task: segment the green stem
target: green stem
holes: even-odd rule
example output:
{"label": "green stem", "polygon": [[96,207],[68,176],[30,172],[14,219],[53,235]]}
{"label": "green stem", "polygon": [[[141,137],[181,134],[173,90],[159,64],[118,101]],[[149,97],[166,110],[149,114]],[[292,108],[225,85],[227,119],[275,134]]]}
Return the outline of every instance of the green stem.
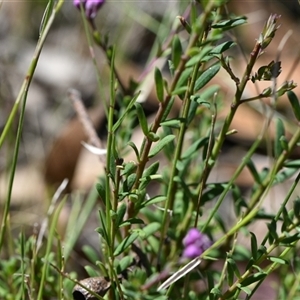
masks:
{"label": "green stem", "polygon": [[54,21],[56,15],[64,2],[64,0],[60,0],[56,5],[53,10],[43,31],[40,36],[30,65],[26,76],[24,80],[19,93],[15,102],[12,110],[7,121],[4,129],[0,137],[0,149],[12,125],[14,119],[18,110],[20,103],[22,104],[18,126],[16,139],[11,170],[8,189],[7,198],[5,203],[3,217],[1,225],[0,238],[0,252],[4,242],[5,233],[7,228],[7,221],[9,213],[12,191],[18,156],[20,143],[23,127],[26,104],[27,96],[30,85],[38,62],[39,57],[49,31]]}

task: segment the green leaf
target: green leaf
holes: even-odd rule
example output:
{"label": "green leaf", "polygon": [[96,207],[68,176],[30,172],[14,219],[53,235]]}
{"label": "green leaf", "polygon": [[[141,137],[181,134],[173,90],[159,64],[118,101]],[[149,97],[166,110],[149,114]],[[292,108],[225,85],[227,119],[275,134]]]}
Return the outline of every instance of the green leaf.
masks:
{"label": "green leaf", "polygon": [[294,214],[297,219],[299,219],[300,217],[300,199],[298,196],[294,201],[293,206],[294,210]]}
{"label": "green leaf", "polygon": [[222,295],[221,290],[215,287],[211,289],[210,292],[212,294],[217,296],[221,296]]}
{"label": "green leaf", "polygon": [[143,228],[143,229],[139,231],[139,234],[142,239],[146,239],[150,236],[157,232],[161,227],[161,223],[157,222],[152,222]]}
{"label": "green leaf", "polygon": [[82,250],[85,255],[89,260],[90,262],[94,264],[99,258],[99,254],[90,246],[88,245],[84,245],[82,248]]}
{"label": "green leaf", "polygon": [[139,236],[139,234],[138,233],[134,231],[134,232],[125,238],[116,248],[114,252],[114,256],[117,256],[124,252]]}
{"label": "green leaf", "polygon": [[204,87],[218,72],[220,69],[220,65],[218,64],[216,64],[210,67],[202,73],[196,81],[195,85],[195,89],[193,90],[197,91]]}
{"label": "green leaf", "polygon": [[206,46],[201,52],[191,57],[187,63],[186,62],[186,67],[191,67],[195,65],[197,63],[209,60],[213,57],[207,55],[210,54],[210,50],[211,52],[213,48],[210,46]]}
{"label": "green leaf", "polygon": [[182,54],[182,46],[179,38],[178,35],[175,35],[172,41],[172,60],[175,70],[176,70],[180,62]]}
{"label": "green leaf", "polygon": [[140,93],[139,91],[131,100],[129,103],[126,107],[126,109],[118,119],[114,125],[113,124],[112,131],[114,132],[119,128],[122,123],[124,119],[128,114],[129,112],[133,107],[135,103],[137,98],[139,97]]}
{"label": "green leaf", "polygon": [[53,12],[54,2],[54,0],[49,0],[47,4],[46,8],[44,12],[40,26],[39,31],[40,36],[41,36],[48,22],[50,17]]}
{"label": "green leaf", "polygon": [[298,121],[300,121],[300,106],[299,101],[296,95],[293,91],[288,91],[287,94],[295,116]]}
{"label": "green leaf", "polygon": [[182,119],[177,118],[175,119],[169,119],[159,124],[162,126],[166,126],[174,128],[179,128],[182,121]]}
{"label": "green leaf", "polygon": [[273,242],[278,240],[278,235],[276,231],[277,229],[277,225],[275,220],[274,219],[269,223],[267,225],[268,229],[268,233],[269,243],[272,244]]}
{"label": "green leaf", "polygon": [[296,160],[293,160],[287,161],[284,163],[284,167],[291,168],[300,168],[300,159]]}
{"label": "green leaf", "polygon": [[230,284],[229,282],[230,286],[233,282],[234,276],[232,275],[235,274],[235,276],[239,279],[241,276],[238,268],[236,263],[232,258],[228,258],[227,260],[228,264],[228,274],[232,272],[233,274],[231,274],[232,278],[232,283]]}
{"label": "green leaf", "polygon": [[122,222],[126,212],[126,208],[127,208],[126,204],[124,202],[120,204],[117,210],[116,226],[119,227]]}
{"label": "green leaf", "polygon": [[166,200],[166,196],[162,195],[157,195],[159,196],[156,196],[144,202],[142,202],[141,207],[145,207],[149,205],[156,204],[158,203]]}
{"label": "green leaf", "polygon": [[143,179],[143,177],[147,177],[151,175],[156,174],[157,170],[158,172],[159,165],[159,161],[156,161],[147,168],[144,171],[142,177]]}
{"label": "green leaf", "polygon": [[133,257],[128,255],[128,256],[123,257],[120,261],[117,268],[118,272],[118,274],[119,274],[124,271],[134,263],[134,259]]}
{"label": "green leaf", "polygon": [[190,156],[197,152],[197,151],[208,143],[208,137],[203,137],[196,141],[185,151],[184,152],[181,158],[182,159],[190,158]]}
{"label": "green leaf", "polygon": [[285,181],[291,177],[300,170],[297,169],[299,168],[287,168],[285,169],[284,169],[277,174],[276,173],[275,179],[273,183],[273,185],[281,183]]}
{"label": "green leaf", "polygon": [[240,284],[238,284],[237,287],[248,295],[252,294],[251,293],[251,289],[250,289],[247,287],[243,286]]}
{"label": "green leaf", "polygon": [[173,135],[170,135],[166,136],[162,139],[151,149],[148,157],[150,158],[155,156],[157,154],[169,143],[175,139],[175,136]]}
{"label": "green leaf", "polygon": [[144,111],[140,103],[136,102],[135,105],[137,114],[139,121],[140,124],[143,132],[145,136],[148,136],[149,132],[148,126],[147,119],[145,115]]}
{"label": "green leaf", "polygon": [[124,182],[124,192],[130,192],[136,180],[136,174],[134,173],[132,174],[130,174],[126,179]]}
{"label": "green leaf", "polygon": [[97,183],[96,186],[96,187],[98,194],[103,201],[105,201],[106,195],[105,189],[103,185],[101,183]]}
{"label": "green leaf", "polygon": [[129,141],[131,142],[128,142],[128,144],[134,151],[136,155],[138,161],[140,161],[140,157],[139,152],[136,146],[133,142]]}
{"label": "green leaf", "polygon": [[[155,68],[154,74],[156,90],[157,97],[159,101],[159,102],[163,102],[164,98],[164,84],[162,75],[160,70],[156,67]],[[147,127],[148,129],[148,126]]]}
{"label": "green leaf", "polygon": [[172,93],[172,96],[184,94],[188,89],[188,88],[187,86],[183,86],[183,87],[176,88]]}
{"label": "green leaf", "polygon": [[176,89],[178,89],[182,87],[186,87],[187,81],[189,77],[190,77],[193,70],[193,67],[188,67],[190,68],[186,68],[182,73],[180,77],[176,86]]}
{"label": "green leaf", "polygon": [[254,233],[250,232],[251,236],[251,251],[252,255],[255,260],[257,259],[257,241],[256,237]]}
{"label": "green leaf", "polygon": [[219,55],[221,54],[232,47],[236,45],[235,43],[231,41],[226,41],[228,42],[225,42],[219,45],[213,49],[211,50],[209,54],[212,55]]}
{"label": "green leaf", "polygon": [[287,265],[289,264],[288,261],[285,260],[281,258],[277,257],[269,256],[268,259],[273,262],[283,265]]}
{"label": "green leaf", "polygon": [[262,183],[261,178],[251,158],[247,161],[247,166],[256,183],[260,184]]}
{"label": "green leaf", "polygon": [[261,272],[257,273],[248,277],[244,280],[241,282],[241,286],[243,287],[248,286],[254,283],[255,282],[259,281],[265,278],[268,275],[264,272]]}
{"label": "green leaf", "polygon": [[88,266],[85,266],[84,268],[89,276],[90,277],[95,277],[99,276],[99,275],[95,269],[90,266],[86,265]]}
{"label": "green leaf", "polygon": [[211,25],[211,27],[217,29],[228,30],[233,28],[237,26],[239,26],[247,22],[247,18],[243,16],[239,16],[239,17],[229,20],[227,20],[221,21]]}
{"label": "green leaf", "polygon": [[227,183],[216,183],[212,184],[208,184],[207,189],[207,190],[203,195],[201,199],[201,203],[203,204],[214,199],[222,193],[227,186]]}
{"label": "green leaf", "polygon": [[274,152],[275,158],[277,158],[282,154],[283,150],[282,146],[281,145],[281,137],[285,136],[285,132],[284,125],[281,119],[280,118],[276,118],[276,134],[274,144]]}
{"label": "green leaf", "polygon": [[122,222],[119,226],[120,227],[122,227],[135,224],[144,224],[144,221],[139,218],[132,218],[128,219]]}

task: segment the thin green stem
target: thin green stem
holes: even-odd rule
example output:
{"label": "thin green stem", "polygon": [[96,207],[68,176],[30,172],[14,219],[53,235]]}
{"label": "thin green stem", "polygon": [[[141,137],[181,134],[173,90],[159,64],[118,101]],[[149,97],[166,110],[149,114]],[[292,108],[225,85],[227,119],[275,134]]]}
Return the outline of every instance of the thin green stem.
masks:
{"label": "thin green stem", "polygon": [[27,96],[30,85],[38,62],[39,57],[46,39],[46,38],[55,18],[56,14],[60,9],[64,1],[65,0],[60,0],[56,5],[51,14],[45,27],[38,40],[34,55],[30,65],[26,76],[21,87],[20,91],[14,104],[13,108],[5,125],[5,127],[0,137],[0,149],[12,125],[14,119],[18,110],[20,103],[22,104],[18,126],[15,145],[12,164],[7,195],[7,198],[5,202],[3,217],[1,225],[0,238],[0,252],[2,248],[7,227],[7,221],[9,213],[12,191],[18,156],[20,143],[23,127],[26,104]]}

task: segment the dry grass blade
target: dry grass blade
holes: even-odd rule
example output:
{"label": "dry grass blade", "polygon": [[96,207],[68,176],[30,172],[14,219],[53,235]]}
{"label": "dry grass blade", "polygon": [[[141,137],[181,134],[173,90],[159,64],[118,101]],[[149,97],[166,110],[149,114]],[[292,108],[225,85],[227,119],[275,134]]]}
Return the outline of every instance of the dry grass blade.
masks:
{"label": "dry grass blade", "polygon": [[161,285],[158,287],[157,291],[159,291],[167,288],[178,280],[184,276],[196,267],[201,263],[201,259],[198,257],[197,257],[190,262],[175,273],[169,278]]}

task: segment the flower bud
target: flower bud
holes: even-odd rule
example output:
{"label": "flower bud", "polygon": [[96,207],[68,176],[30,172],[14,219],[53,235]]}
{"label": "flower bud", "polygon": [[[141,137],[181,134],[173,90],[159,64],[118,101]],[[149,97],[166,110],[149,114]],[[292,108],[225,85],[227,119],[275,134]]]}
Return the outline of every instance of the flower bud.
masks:
{"label": "flower bud", "polygon": [[93,19],[95,18],[98,11],[101,7],[104,4],[105,0],[73,0],[73,3],[79,10],[82,4],[82,6],[88,19]]}
{"label": "flower bud", "polygon": [[259,37],[258,41],[261,45],[261,48],[264,49],[269,45],[275,35],[276,30],[280,27],[276,24],[277,21],[280,17],[280,15],[275,14],[271,14],[271,15],[265,25],[262,32]]}
{"label": "flower bud", "polygon": [[185,248],[183,252],[183,257],[192,259],[197,257],[201,255],[206,249],[210,247],[212,243],[208,236],[202,233],[196,228],[191,228],[183,240],[183,244]]}

